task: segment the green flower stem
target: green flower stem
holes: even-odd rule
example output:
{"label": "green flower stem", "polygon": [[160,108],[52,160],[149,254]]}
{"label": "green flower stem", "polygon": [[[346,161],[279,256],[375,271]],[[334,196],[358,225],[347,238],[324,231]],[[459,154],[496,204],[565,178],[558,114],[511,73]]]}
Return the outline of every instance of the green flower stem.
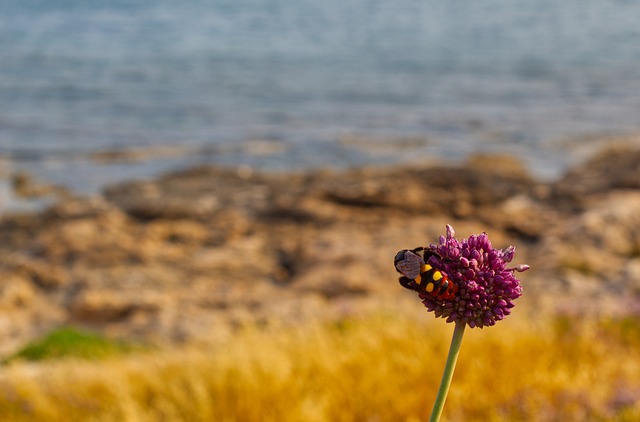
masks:
{"label": "green flower stem", "polygon": [[447,359],[441,382],[429,421],[430,422],[438,422],[440,418],[452,379],[460,349],[466,323],[462,322],[456,322],[454,331]]}

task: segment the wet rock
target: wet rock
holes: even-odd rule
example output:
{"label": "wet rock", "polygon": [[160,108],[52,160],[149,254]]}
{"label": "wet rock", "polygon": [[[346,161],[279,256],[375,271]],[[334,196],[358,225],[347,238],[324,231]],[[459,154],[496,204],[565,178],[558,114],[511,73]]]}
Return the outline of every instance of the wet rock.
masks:
{"label": "wet rock", "polygon": [[93,162],[100,164],[129,163],[134,163],[148,160],[154,158],[171,158],[196,153],[193,149],[186,146],[156,145],[158,146],[149,146],[142,148],[133,148],[97,151],[90,154],[89,157]]}
{"label": "wet rock", "polygon": [[185,185],[183,189],[177,188],[170,194],[162,187],[149,182],[136,182],[107,189],[104,196],[114,203],[130,216],[143,221],[158,219],[201,219],[209,215],[218,208],[218,201],[215,196],[200,192],[195,194]]}
{"label": "wet rock", "polygon": [[584,212],[578,219],[574,219],[568,223],[568,241],[581,249],[590,248],[604,254],[609,254],[621,257],[635,257],[640,256],[640,190],[636,192],[615,191],[604,195],[600,201],[590,209]]}
{"label": "wet rock", "polygon": [[48,196],[58,196],[60,197],[69,196],[69,191],[63,187],[47,183],[43,183],[36,180],[28,173],[24,172],[18,172],[12,175],[12,186],[16,196],[23,198],[36,198]]}
{"label": "wet rock", "polygon": [[88,219],[103,216],[110,213],[121,214],[119,209],[111,205],[99,197],[94,198],[68,198],[64,201],[59,202],[48,208],[42,214],[43,218],[51,220],[64,221],[74,219]]}
{"label": "wet rock", "polygon": [[612,190],[640,190],[640,149],[622,145],[618,145],[606,149],[596,154],[583,164],[572,169],[558,182],[553,185],[551,199],[555,205],[570,210],[585,209],[592,201],[597,200],[598,195],[605,194]]}
{"label": "wet rock", "polygon": [[545,233],[554,230],[562,220],[557,210],[553,209],[543,202],[537,200],[528,195],[520,194],[509,198],[493,207],[489,208],[482,208],[477,211],[477,217],[491,226],[500,228],[524,240],[531,241],[536,241],[543,237]]}
{"label": "wet rock", "polygon": [[263,177],[251,175],[245,176],[231,170],[223,170],[210,167],[198,167],[191,170],[169,174],[156,182],[134,182],[117,185],[106,189],[104,194],[107,199],[122,209],[128,214],[140,220],[151,220],[159,218],[172,219],[196,219],[203,220],[212,217],[217,211],[234,208],[250,210],[264,208],[269,189]]}
{"label": "wet rock", "polygon": [[326,198],[342,205],[366,208],[383,207],[415,213],[430,214],[445,214],[460,217],[470,217],[481,207],[497,206],[506,199],[519,194],[531,192],[535,185],[522,166],[515,160],[508,160],[501,156],[486,156],[473,157],[469,163],[459,166],[436,166],[424,168],[381,170],[364,169],[348,172],[342,175],[324,189]]}
{"label": "wet rock", "polygon": [[464,166],[475,171],[483,172],[487,174],[496,174],[505,178],[527,180],[531,180],[531,177],[524,163],[519,159],[511,155],[503,154],[498,154],[476,153],[467,158]]}

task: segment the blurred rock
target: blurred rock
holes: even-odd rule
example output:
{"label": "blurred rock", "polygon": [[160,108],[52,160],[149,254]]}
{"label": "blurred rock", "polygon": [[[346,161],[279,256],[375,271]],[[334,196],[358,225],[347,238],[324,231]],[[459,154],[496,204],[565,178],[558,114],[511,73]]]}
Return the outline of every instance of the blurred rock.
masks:
{"label": "blurred rock", "polygon": [[588,247],[625,258],[640,256],[640,185],[638,191],[614,191],[603,194],[602,198],[588,210],[581,214],[579,218],[569,222],[568,234],[570,243],[577,245],[579,248]]}
{"label": "blurred rock", "polygon": [[104,323],[115,322],[130,318],[136,313],[145,313],[154,312],[160,310],[164,305],[163,300],[164,298],[162,293],[138,292],[134,295],[126,293],[110,290],[103,291],[97,290],[86,290],[77,296],[70,304],[70,314],[73,319],[87,323]]}
{"label": "blurred rock", "polygon": [[3,310],[10,309],[27,307],[31,304],[36,293],[34,287],[31,282],[27,279],[18,275],[12,274],[7,274],[0,283],[0,306]]}
{"label": "blurred rock", "polygon": [[34,179],[29,173],[23,172],[14,173],[11,180],[13,189],[16,195],[17,196],[23,198],[36,198],[48,196],[61,197],[69,196],[70,194],[66,188],[48,183],[42,183]]}
{"label": "blurred rock", "polygon": [[622,145],[615,145],[600,152],[584,163],[572,169],[557,183],[553,185],[552,199],[557,206],[573,210],[585,208],[601,194],[605,194],[612,190],[627,190],[636,191],[640,189],[640,149]]}
{"label": "blurred rock", "polygon": [[39,333],[63,323],[87,325],[115,336],[133,336],[155,342],[200,341],[212,335],[227,335],[245,324],[296,324],[308,320],[337,318],[388,303],[405,303],[407,292],[399,287],[392,260],[397,250],[436,243],[448,223],[454,225],[460,237],[487,230],[495,247],[502,248],[514,243],[518,248],[516,262],[533,266],[523,277],[527,301],[574,312],[631,312],[631,305],[616,308],[615,304],[639,302],[638,261],[640,254],[640,188],[637,155],[631,151],[608,150],[569,172],[558,183],[543,183],[532,179],[517,159],[503,155],[476,155],[463,164],[354,169],[346,171],[321,170],[304,173],[262,173],[248,167],[225,169],[204,166],[169,174],[152,181],[134,181],[108,187],[103,198],[68,198],[38,214],[8,215],[0,219],[0,323],[1,352],[7,352]]}

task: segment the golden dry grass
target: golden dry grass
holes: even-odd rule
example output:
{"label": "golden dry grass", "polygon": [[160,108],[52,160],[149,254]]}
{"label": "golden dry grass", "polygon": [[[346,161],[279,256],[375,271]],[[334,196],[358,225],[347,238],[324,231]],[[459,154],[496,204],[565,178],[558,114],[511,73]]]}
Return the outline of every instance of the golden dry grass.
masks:
{"label": "golden dry grass", "polygon": [[[265,331],[247,329],[230,341],[207,350],[202,347],[132,355],[103,361],[62,360],[37,363],[13,363],[0,369],[0,414],[3,421],[290,421],[426,421],[440,378],[453,326],[421,313],[417,321],[408,315],[386,314],[336,323]],[[467,330],[443,419],[449,421],[640,421],[640,323],[638,319],[588,321],[564,318],[528,320],[514,316],[496,326],[483,330]]]}

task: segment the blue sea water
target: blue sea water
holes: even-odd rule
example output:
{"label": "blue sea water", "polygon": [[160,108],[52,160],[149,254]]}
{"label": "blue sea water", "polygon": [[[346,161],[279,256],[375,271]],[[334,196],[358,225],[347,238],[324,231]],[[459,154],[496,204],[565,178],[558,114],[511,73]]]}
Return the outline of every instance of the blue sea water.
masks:
{"label": "blue sea water", "polygon": [[[273,169],[376,164],[444,158],[457,159],[477,151],[506,151],[522,157],[538,175],[556,175],[580,141],[565,143],[561,141],[594,135],[640,132],[640,2],[628,0],[480,0],[184,0],[180,2],[165,0],[0,0],[0,154],[17,167],[29,169],[48,179],[88,191],[118,178],[202,161],[230,165],[244,164]],[[182,147],[190,153],[127,167],[104,166],[78,157],[95,151],[163,145]],[[256,153],[244,147],[259,139],[278,145],[275,153]]]}

